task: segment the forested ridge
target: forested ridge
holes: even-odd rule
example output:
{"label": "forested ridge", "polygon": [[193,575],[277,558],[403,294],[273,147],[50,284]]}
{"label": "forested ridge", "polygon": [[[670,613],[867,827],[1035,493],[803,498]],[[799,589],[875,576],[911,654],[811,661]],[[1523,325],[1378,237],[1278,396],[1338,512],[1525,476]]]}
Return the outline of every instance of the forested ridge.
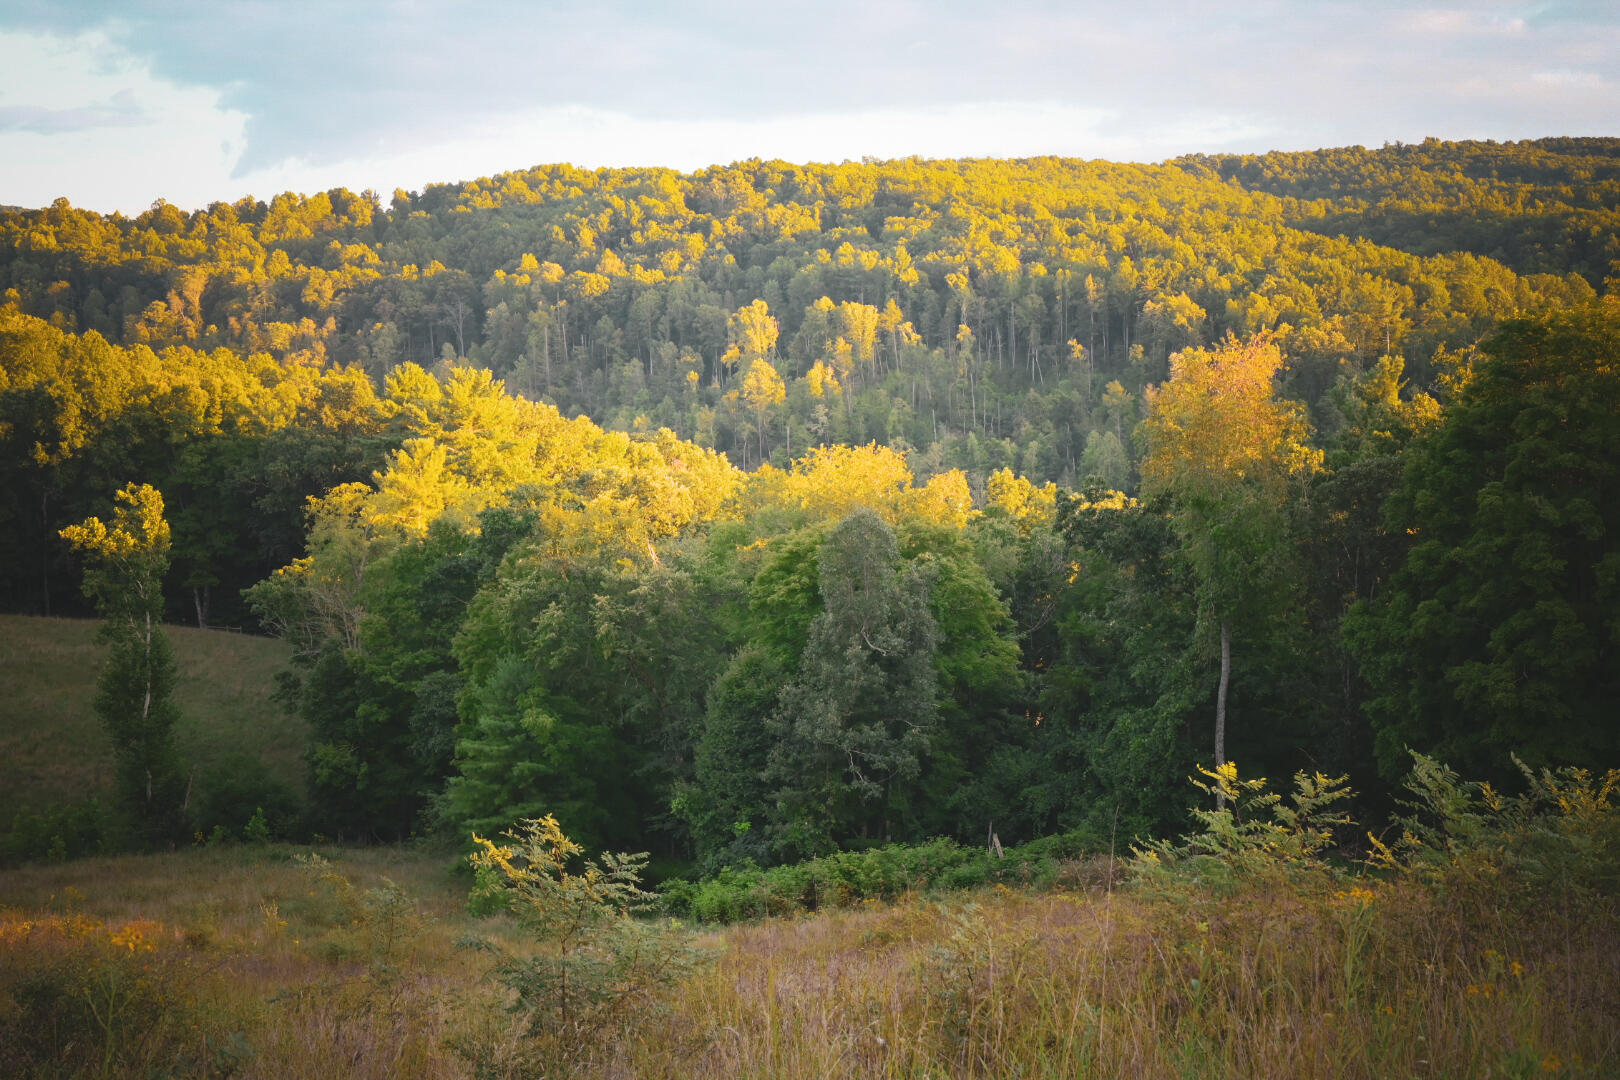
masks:
{"label": "forested ridge", "polygon": [[[546,167],[380,198],[343,191],[106,217],[67,206],[0,212],[0,462],[11,497],[0,510],[0,599],[12,612],[79,613],[82,570],[138,547],[158,616],[277,633],[297,650],[282,695],[311,727],[309,805],[275,828],[356,838],[498,829],[552,811],[587,845],[637,849],[704,870],[928,836],[1144,835],[1181,819],[1181,781],[1199,763],[1239,760],[1247,773],[1346,772],[1373,798],[1423,750],[1480,777],[1512,775],[1512,762],[1612,764],[1620,603],[1614,483],[1620,453],[1618,139],[1552,139],[1181,159],[1154,167],[1065,160],[735,164],[694,173]],[[176,820],[150,817],[148,835],[246,823]]]}

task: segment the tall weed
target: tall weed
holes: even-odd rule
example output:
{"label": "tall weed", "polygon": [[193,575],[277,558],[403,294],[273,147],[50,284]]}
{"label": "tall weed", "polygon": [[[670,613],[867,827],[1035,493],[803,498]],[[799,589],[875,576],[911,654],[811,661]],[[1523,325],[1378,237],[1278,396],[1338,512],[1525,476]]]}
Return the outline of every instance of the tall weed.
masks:
{"label": "tall weed", "polygon": [[508,1008],[525,1040],[507,1038],[462,1040],[459,1045],[482,1073],[525,1073],[537,1068],[547,1075],[565,1074],[590,1062],[609,1034],[643,1021],[662,1006],[671,991],[697,967],[703,957],[676,928],[634,918],[654,905],[657,898],[639,886],[646,855],[603,854],[598,860],[583,860],[583,849],[566,836],[554,816],[524,822],[506,834],[508,845],[473,837],[480,849],[471,857],[478,883],[475,892],[486,909],[493,898],[532,936],[527,948],[513,950],[485,940],[473,944],[497,956],[492,978],[508,992]]}
{"label": "tall weed", "polygon": [[21,1078],[101,1077],[135,1075],[226,1076],[249,1057],[231,1017],[222,1017],[205,1005],[199,982],[208,965],[172,929],[148,920],[110,924],[73,912],[27,916],[7,910],[0,919],[0,1075]]}
{"label": "tall weed", "polygon": [[1464,881],[1503,880],[1502,885],[1521,895],[1551,888],[1591,896],[1613,896],[1620,887],[1620,769],[1610,769],[1601,776],[1577,767],[1535,770],[1514,758],[1526,783],[1523,794],[1506,796],[1487,783],[1467,783],[1441,762],[1414,752],[1414,765],[1404,784],[1411,796],[1400,804],[1409,812],[1396,818],[1394,840],[1371,837],[1375,864],[1391,872],[1416,875],[1437,885],[1459,887]]}
{"label": "tall weed", "polygon": [[1352,796],[1346,778],[1299,772],[1294,777],[1294,791],[1288,797],[1268,790],[1266,779],[1242,779],[1235,763],[1229,761],[1213,769],[1198,768],[1205,780],[1191,779],[1193,785],[1215,801],[1215,807],[1195,806],[1190,810],[1203,829],[1180,837],[1180,841],[1148,840],[1132,846],[1132,869],[1141,880],[1162,884],[1173,878],[1190,876],[1209,884],[1231,885],[1254,879],[1283,880],[1323,872],[1322,854],[1333,845],[1337,831],[1351,824],[1349,816],[1336,805]]}

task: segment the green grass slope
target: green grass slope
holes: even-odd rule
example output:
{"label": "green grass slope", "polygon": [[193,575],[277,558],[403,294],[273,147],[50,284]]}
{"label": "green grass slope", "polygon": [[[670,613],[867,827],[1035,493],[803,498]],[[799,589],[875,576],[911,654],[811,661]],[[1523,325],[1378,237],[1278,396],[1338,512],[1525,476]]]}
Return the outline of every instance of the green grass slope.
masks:
{"label": "green grass slope", "polygon": [[[0,821],[4,823],[20,808],[53,806],[110,790],[113,766],[111,747],[90,705],[108,647],[96,640],[99,621],[0,615]],[[280,641],[241,634],[168,626],[180,673],[176,699],[183,716],[176,735],[184,760],[199,771],[228,754],[239,751],[258,757],[274,775],[299,792],[303,789],[303,724],[271,700],[275,672],[288,662],[288,648]]]}

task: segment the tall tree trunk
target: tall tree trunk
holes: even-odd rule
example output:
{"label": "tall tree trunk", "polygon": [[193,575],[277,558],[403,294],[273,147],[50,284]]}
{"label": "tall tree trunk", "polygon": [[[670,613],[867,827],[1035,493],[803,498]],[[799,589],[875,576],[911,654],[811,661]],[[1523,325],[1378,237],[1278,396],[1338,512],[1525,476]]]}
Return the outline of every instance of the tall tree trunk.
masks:
{"label": "tall tree trunk", "polygon": [[[1226,708],[1230,673],[1231,639],[1229,623],[1223,618],[1221,624],[1221,665],[1216,707],[1215,742],[1215,761],[1217,769],[1225,764]],[[1218,806],[1224,807],[1224,797],[1218,797]]]}
{"label": "tall tree trunk", "polygon": [[48,617],[52,614],[50,577],[51,539],[50,516],[48,506],[49,489],[42,480],[41,493],[41,516],[43,541],[40,545],[41,561],[41,580],[43,607],[43,614]]}

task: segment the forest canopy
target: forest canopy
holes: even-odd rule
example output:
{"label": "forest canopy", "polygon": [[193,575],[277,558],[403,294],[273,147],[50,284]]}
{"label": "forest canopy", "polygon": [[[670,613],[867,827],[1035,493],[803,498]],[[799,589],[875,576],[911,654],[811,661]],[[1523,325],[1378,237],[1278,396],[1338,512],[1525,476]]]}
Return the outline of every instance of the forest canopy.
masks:
{"label": "forest canopy", "polygon": [[1620,139],[1528,143],[1442,143],[1127,165],[1070,160],[739,163],[703,170],[538,168],[413,192],[288,194],[185,212],[162,201],[134,219],[53,206],[0,212],[0,458],[10,499],[0,510],[0,605],[13,612],[81,613],[80,566],[61,530],[111,509],[115,491],[148,484],[167,518],[167,617],[278,634],[297,649],[284,695],[309,726],[310,800],[298,827],[348,837],[401,837],[431,826],[484,834],[552,812],[582,841],[706,865],[791,860],[890,839],[1155,829],[1181,815],[1181,781],[1199,763],[1243,760],[1246,772],[1350,772],[1375,797],[1418,749],[1489,776],[1512,762],[1613,764],[1618,545],[1610,491],[1618,456]]}

